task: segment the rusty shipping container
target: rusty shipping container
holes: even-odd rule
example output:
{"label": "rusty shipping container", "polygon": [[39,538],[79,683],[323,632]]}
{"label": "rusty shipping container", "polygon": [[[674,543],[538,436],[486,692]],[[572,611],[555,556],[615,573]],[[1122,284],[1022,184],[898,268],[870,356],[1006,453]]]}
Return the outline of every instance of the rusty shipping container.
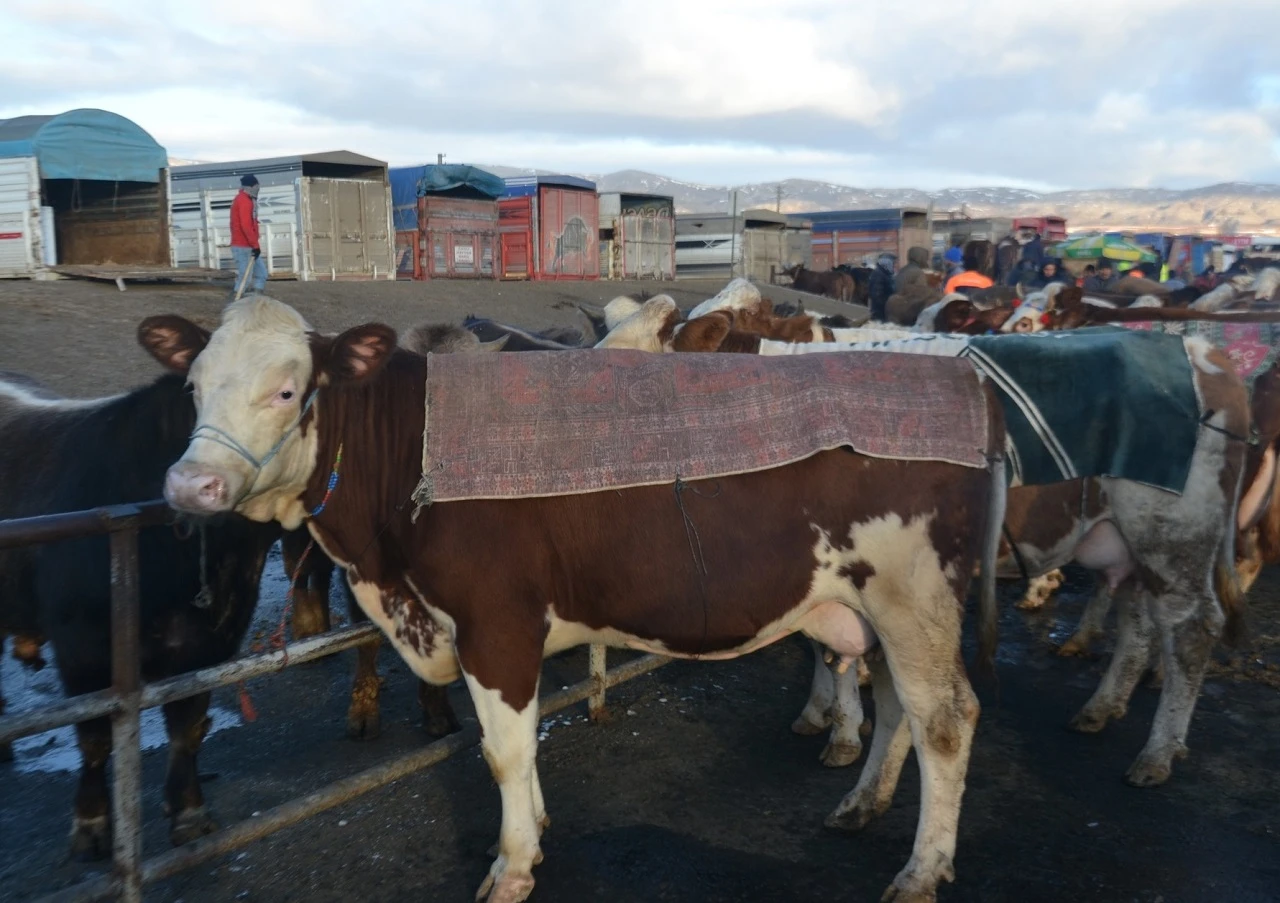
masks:
{"label": "rusty shipping container", "polygon": [[506,195],[499,203],[500,270],[502,279],[562,280],[594,280],[599,278],[598,197],[594,183],[571,176],[530,176],[506,179]]}
{"label": "rusty shipping container", "polygon": [[828,211],[789,215],[787,219],[804,220],[812,223],[813,267],[822,271],[843,264],[856,266],[873,264],[879,254],[887,252],[896,255],[900,267],[905,263],[908,250],[912,247],[932,248],[932,236],[927,211],[922,208],[892,208],[874,210]]}
{"label": "rusty shipping container", "polygon": [[506,189],[500,178],[471,166],[447,164],[394,168],[390,174],[397,235],[397,279],[469,278],[496,279],[499,271],[497,260],[499,217],[497,197]]}

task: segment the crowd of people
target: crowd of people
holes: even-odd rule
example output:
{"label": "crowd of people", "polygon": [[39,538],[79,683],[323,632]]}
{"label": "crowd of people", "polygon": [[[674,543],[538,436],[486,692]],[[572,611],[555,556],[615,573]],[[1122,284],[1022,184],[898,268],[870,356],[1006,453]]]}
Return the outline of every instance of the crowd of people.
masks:
{"label": "crowd of people", "polygon": [[[950,247],[938,261],[933,260],[928,249],[916,246],[908,250],[908,264],[897,270],[895,254],[885,253],[879,256],[868,280],[868,299],[873,319],[911,325],[922,308],[945,295],[953,293],[968,294],[1000,284],[1020,287],[1023,295],[1042,290],[1054,283],[1083,287],[1086,292],[1140,294],[1150,290],[1150,285],[1135,293],[1137,286],[1121,284],[1123,280],[1142,280],[1173,290],[1192,283],[1207,291],[1216,284],[1217,276],[1212,266],[1193,280],[1189,275],[1174,272],[1158,258],[1154,263],[1115,262],[1104,257],[1085,266],[1081,275],[1074,275],[1059,258],[1046,251],[1039,233],[1021,246],[1017,262],[1005,272],[991,276],[991,263],[969,255],[959,246]],[[937,285],[936,276],[942,274],[943,282]]]}

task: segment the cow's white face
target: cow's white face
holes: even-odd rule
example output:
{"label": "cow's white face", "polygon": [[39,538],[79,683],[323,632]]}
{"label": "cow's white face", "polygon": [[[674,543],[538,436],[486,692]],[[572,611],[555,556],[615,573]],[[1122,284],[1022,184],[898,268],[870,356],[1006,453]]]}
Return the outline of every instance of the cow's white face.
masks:
{"label": "cow's white face", "polygon": [[272,299],[262,298],[232,304],[224,313],[223,322],[191,363],[188,375],[196,408],[197,424],[186,452],[168,471],[164,492],[166,500],[176,509],[195,514],[214,514],[234,510],[258,521],[278,520],[291,528],[301,522],[300,497],[316,464],[316,429],[301,430],[298,425],[305,404],[313,366],[308,326],[296,311]]}

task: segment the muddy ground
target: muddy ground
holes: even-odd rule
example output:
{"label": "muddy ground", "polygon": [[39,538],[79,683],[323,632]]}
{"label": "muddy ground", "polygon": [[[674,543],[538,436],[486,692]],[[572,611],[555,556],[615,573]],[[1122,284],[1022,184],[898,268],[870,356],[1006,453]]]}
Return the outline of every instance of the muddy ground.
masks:
{"label": "muddy ground", "polygon": [[[1137,690],[1128,717],[1096,736],[1076,735],[1063,727],[1094,688],[1106,659],[1060,659],[1053,651],[1075,625],[1089,586],[1079,573],[1045,612],[1027,616],[1006,604],[996,679],[975,682],[983,705],[961,820],[956,883],[939,892],[945,901],[1240,901],[1280,900],[1280,657],[1280,574],[1269,570],[1250,594],[1254,645],[1244,652],[1220,652],[1190,728],[1191,756],[1163,789],[1135,790],[1120,779],[1146,738],[1157,696],[1148,686]],[[791,639],[735,663],[675,663],[610,692],[611,719],[589,724],[581,704],[545,721],[538,765],[551,816],[534,901],[874,901],[908,857],[918,813],[918,772],[908,763],[892,810],[856,837],[824,830],[821,820],[855,783],[860,765],[834,771],[818,764],[823,739],[793,736],[788,727],[805,701],[811,666],[807,644]],[[468,901],[486,872],[499,821],[499,797],[477,748],[148,890],[148,901]],[[412,749],[425,741],[407,671],[384,649],[383,737],[368,743],[343,738],[352,653],[249,684],[259,720],[244,723],[233,691],[215,694],[219,729],[207,739],[201,762],[209,804],[229,824]],[[83,283],[0,283],[0,369],[25,371],[72,395],[127,389],[157,372],[132,340],[138,320],[152,313],[179,312],[214,324],[225,293],[209,288],[115,287]],[[402,328],[427,320],[456,320],[472,311],[532,327],[576,323],[570,300],[605,301],[620,289],[616,284],[281,285],[271,288],[325,331],[373,319]],[[0,900],[30,900],[102,869],[67,861],[65,838],[75,781],[68,739],[62,734],[24,741],[16,765],[0,766]],[[166,754],[159,745],[144,754],[148,854],[169,848],[159,795]],[[7,661],[0,676],[16,711],[57,694],[51,673],[25,674]],[[544,692],[580,679],[587,667],[584,650],[547,662]],[[257,630],[273,628],[283,596],[278,560],[272,559]],[[684,307],[712,294],[718,286],[678,283],[673,293]],[[464,721],[473,721],[465,692],[455,686],[452,699]],[[1012,583],[1002,591],[1010,604],[1019,589]]]}

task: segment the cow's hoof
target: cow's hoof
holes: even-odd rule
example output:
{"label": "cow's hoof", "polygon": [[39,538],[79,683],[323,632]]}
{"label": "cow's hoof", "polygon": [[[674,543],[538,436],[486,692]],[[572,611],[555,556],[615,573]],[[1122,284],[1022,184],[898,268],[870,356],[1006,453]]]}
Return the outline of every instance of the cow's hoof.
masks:
{"label": "cow's hoof", "polygon": [[206,807],[202,806],[197,808],[186,810],[180,813],[171,821],[170,840],[173,846],[180,846],[217,831],[219,826],[210,815]]}
{"label": "cow's hoof", "polygon": [[881,898],[881,903],[936,903],[937,898],[936,891],[911,890],[900,888],[896,883],[885,890]]}
{"label": "cow's hoof", "polygon": [[1168,781],[1172,772],[1171,765],[1161,762],[1148,762],[1139,760],[1126,772],[1125,779],[1131,786],[1145,789],[1159,786]]}
{"label": "cow's hoof", "polygon": [[112,851],[112,841],[110,821],[107,816],[90,818],[74,817],[70,839],[70,853],[74,859],[84,862],[100,860],[109,857]]}
{"label": "cow's hoof", "polygon": [[[530,873],[517,874],[507,870],[504,862],[500,859],[494,863],[489,874],[476,893],[475,900],[479,903],[520,903],[528,898],[534,888],[534,879]],[[539,855],[536,859],[541,860]]]}
{"label": "cow's hoof", "polygon": [[1111,720],[1118,720],[1123,717],[1125,711],[1094,711],[1086,708],[1081,710],[1069,723],[1069,728],[1075,732],[1089,734],[1101,732]]}
{"label": "cow's hoof", "polygon": [[439,739],[458,732],[461,728],[455,717],[451,715],[424,715],[424,728],[429,736]]}
{"label": "cow's hoof", "polygon": [[1061,657],[1090,657],[1090,639],[1077,635],[1073,635],[1058,648],[1057,655]]}
{"label": "cow's hoof", "polygon": [[1138,757],[1125,775],[1125,781],[1136,788],[1150,788],[1159,786],[1167,782],[1172,775],[1172,761],[1184,759],[1190,754],[1185,744],[1177,743],[1169,754],[1151,755],[1145,752]]}
{"label": "cow's hoof", "polygon": [[888,809],[888,803],[878,807],[873,804],[858,802],[846,808],[844,803],[824,819],[824,826],[829,829],[850,833],[858,832],[865,828],[869,823]]}
{"label": "cow's hoof", "polygon": [[358,740],[374,740],[380,735],[380,714],[376,703],[371,706],[359,706],[353,705],[349,710],[347,718],[347,735],[349,739]]}
{"label": "cow's hoof", "polygon": [[798,735],[807,736],[814,736],[819,734],[831,727],[829,719],[824,723],[817,723],[809,718],[807,715],[802,713],[791,725],[791,730]]}
{"label": "cow's hoof", "polygon": [[1015,608],[1022,611],[1037,611],[1044,607],[1047,597],[1043,597],[1031,595],[1028,595],[1015,604]]}
{"label": "cow's hoof", "polygon": [[846,767],[857,761],[861,757],[862,748],[861,744],[850,744],[829,742],[821,755],[821,761],[824,766],[832,768]]}

